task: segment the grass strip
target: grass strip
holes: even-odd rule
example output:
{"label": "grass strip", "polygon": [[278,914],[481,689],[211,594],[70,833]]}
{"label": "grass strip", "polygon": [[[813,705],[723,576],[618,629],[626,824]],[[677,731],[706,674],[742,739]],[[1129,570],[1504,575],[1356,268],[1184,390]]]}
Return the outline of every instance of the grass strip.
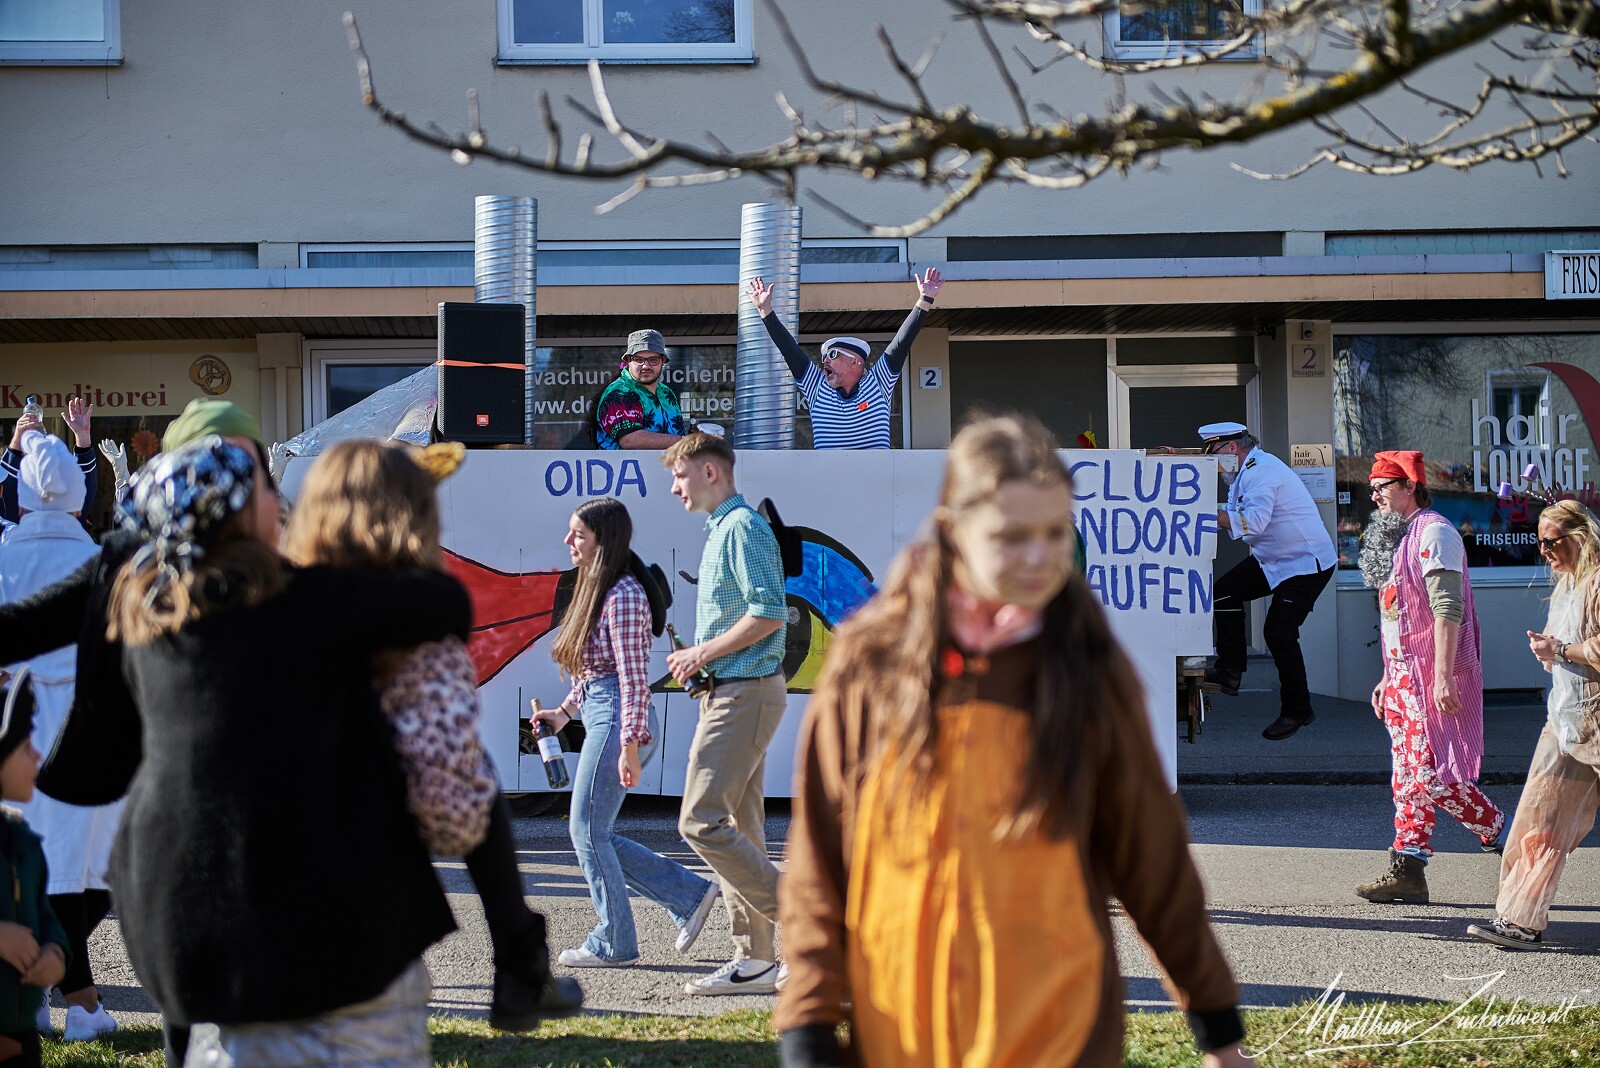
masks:
{"label": "grass strip", "polygon": [[[1251,1010],[1245,1014],[1250,1046],[1263,1068],[1548,1068],[1600,1065],[1600,1008],[1591,1005],[1527,1006],[1516,1003],[1369,1002],[1328,1005],[1308,1002],[1284,1009]],[[594,1014],[546,1024],[534,1035],[511,1035],[492,1031],[483,1020],[437,1015],[431,1023],[436,1064],[443,1068],[769,1068],[779,1063],[769,1012],[744,1010],[707,1018]],[[162,1068],[161,1033],[156,1027],[127,1027],[104,1041],[68,1044],[46,1040],[43,1061],[46,1068]],[[1129,1015],[1125,1063],[1140,1068],[1193,1068],[1201,1063],[1182,1015],[1172,1012],[1138,1012]]]}

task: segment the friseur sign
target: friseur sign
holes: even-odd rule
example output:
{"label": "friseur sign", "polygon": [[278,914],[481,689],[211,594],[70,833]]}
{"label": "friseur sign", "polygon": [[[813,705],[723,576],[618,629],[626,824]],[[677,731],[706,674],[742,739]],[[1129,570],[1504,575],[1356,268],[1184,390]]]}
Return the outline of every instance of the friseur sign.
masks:
{"label": "friseur sign", "polygon": [[1590,251],[1546,251],[1544,257],[1545,299],[1550,300],[1587,299],[1600,299],[1600,250]]}

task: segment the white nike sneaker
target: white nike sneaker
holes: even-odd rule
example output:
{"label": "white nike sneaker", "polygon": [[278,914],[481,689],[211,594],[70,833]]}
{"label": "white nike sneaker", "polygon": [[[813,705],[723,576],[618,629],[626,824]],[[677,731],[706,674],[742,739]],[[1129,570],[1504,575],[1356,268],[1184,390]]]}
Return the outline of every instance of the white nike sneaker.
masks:
{"label": "white nike sneaker", "polygon": [[677,935],[675,946],[676,952],[683,954],[689,952],[697,940],[708,917],[710,912],[721,892],[720,884],[711,882],[695,909]]}
{"label": "white nike sneaker", "polygon": [[37,1012],[36,1021],[36,1029],[40,1034],[55,1037],[58,1033],[52,1021],[49,1001],[46,999]]}
{"label": "white nike sneaker", "polygon": [[747,959],[731,961],[709,975],[688,982],[684,987],[685,993],[693,995],[755,995],[775,993],[778,967],[774,962]]}
{"label": "white nike sneaker", "polygon": [[116,1031],[118,1027],[117,1021],[106,1012],[102,1003],[92,1013],[80,1006],[70,1005],[67,1010],[66,1023],[63,1040],[69,1042],[94,1040]]}

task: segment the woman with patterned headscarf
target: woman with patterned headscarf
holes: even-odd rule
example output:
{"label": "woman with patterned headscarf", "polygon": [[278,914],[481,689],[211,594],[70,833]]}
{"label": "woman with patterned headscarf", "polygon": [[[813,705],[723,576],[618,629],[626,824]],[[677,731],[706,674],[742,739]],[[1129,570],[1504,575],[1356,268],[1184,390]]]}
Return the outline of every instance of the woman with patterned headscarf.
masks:
{"label": "woman with patterned headscarf", "polygon": [[133,780],[113,860],[112,883],[130,959],[154,1002],[174,1024],[215,1023],[216,1034],[195,1033],[202,1052],[243,1064],[355,1063],[388,1066],[428,1064],[426,1023],[429,983],[421,952],[453,928],[451,915],[405,804],[404,782],[370,684],[370,663],[377,652],[468,632],[468,596],[455,580],[434,571],[383,575],[287,564],[276,551],[279,509],[275,489],[251,450],[212,435],[154,459],[133,478],[125,519],[145,545],[119,572],[111,599],[109,637],[124,644],[124,666],[143,726],[144,758]]}

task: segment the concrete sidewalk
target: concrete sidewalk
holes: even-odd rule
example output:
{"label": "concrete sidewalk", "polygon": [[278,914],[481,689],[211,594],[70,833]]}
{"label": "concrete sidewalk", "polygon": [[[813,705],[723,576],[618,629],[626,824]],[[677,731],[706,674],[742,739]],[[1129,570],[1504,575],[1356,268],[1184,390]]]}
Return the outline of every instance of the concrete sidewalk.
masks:
{"label": "concrete sidewalk", "polygon": [[[1268,741],[1259,732],[1279,715],[1277,675],[1269,657],[1252,657],[1238,697],[1212,694],[1203,731],[1192,746],[1186,740],[1186,727],[1178,726],[1177,766],[1180,785],[1231,784],[1351,784],[1388,783],[1390,771],[1388,735],[1367,703],[1312,695],[1317,720],[1286,740]],[[1485,709],[1485,755],[1480,783],[1522,784],[1546,714],[1542,695],[1521,691],[1510,694],[1488,694]]]}

